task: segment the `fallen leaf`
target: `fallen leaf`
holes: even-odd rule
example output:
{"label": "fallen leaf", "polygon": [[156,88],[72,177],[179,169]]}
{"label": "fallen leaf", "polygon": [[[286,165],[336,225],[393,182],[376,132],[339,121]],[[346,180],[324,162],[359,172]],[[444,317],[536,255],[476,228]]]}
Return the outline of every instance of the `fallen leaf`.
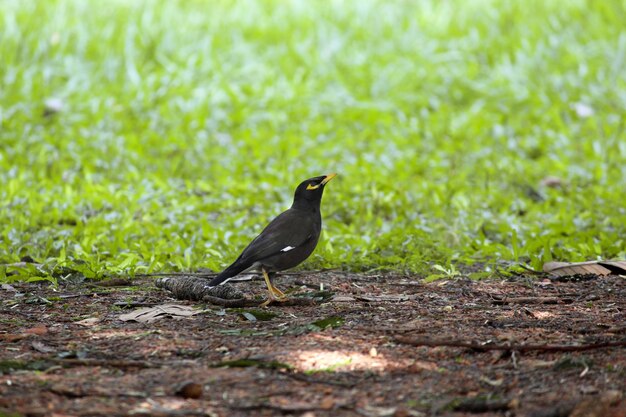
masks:
{"label": "fallen leaf", "polygon": [[340,317],[336,316],[329,316],[329,317],[315,321],[309,325],[322,330],[329,328],[337,328],[344,324],[344,319]]}
{"label": "fallen leaf", "polygon": [[398,407],[381,407],[377,406],[365,405],[363,408],[357,409],[357,414],[364,415],[370,417],[392,417],[396,411]]}
{"label": "fallen leaf", "polygon": [[233,309],[248,320],[253,322],[258,320],[259,321],[269,321],[278,316],[277,314],[272,312],[258,309]]}
{"label": "fallen leaf", "polygon": [[57,350],[39,341],[33,341],[31,345],[35,350],[41,353],[51,353],[56,351]]}
{"label": "fallen leaf", "polygon": [[26,334],[42,335],[47,333],[48,331],[47,327],[43,324],[39,324],[31,328],[24,330],[23,333]]}
{"label": "fallen leaf", "polygon": [[333,408],[335,406],[336,402],[334,398],[330,397],[325,397],[324,400],[323,398],[319,404],[319,407],[324,410],[329,410]]}
{"label": "fallen leaf", "polygon": [[412,373],[417,373],[423,371],[435,371],[439,369],[439,366],[434,362],[417,360],[408,367],[408,371]]}
{"label": "fallen leaf", "polygon": [[92,326],[100,322],[101,320],[100,318],[92,317],[91,317],[76,322],[74,323],[82,326]]}
{"label": "fallen leaf", "polygon": [[503,378],[497,379],[491,379],[485,376],[481,376],[479,379],[479,381],[484,382],[489,385],[495,387],[501,386],[504,381],[504,379]]}
{"label": "fallen leaf", "polygon": [[528,359],[524,360],[520,360],[519,362],[519,366],[523,367],[527,367],[533,369],[549,368],[554,366],[557,362],[554,360],[547,361],[545,360],[531,359]]}
{"label": "fallen leaf", "polygon": [[119,318],[123,321],[136,321],[142,323],[150,323],[160,319],[168,317],[173,318],[179,318],[188,317],[200,313],[202,310],[196,310],[189,306],[170,304],[164,304],[164,305],[142,308],[129,313],[120,315]]}
{"label": "fallen leaf", "polygon": [[331,300],[331,302],[354,302],[355,300],[355,298],[348,296],[334,296]]}
{"label": "fallen leaf", "polygon": [[0,340],[11,343],[11,342],[15,342],[23,339],[29,336],[29,335],[22,333],[20,334],[0,334]]}
{"label": "fallen leaf", "polygon": [[564,262],[548,262],[543,265],[543,271],[551,274],[557,276],[585,275],[590,274],[600,276],[604,276],[612,274],[616,274],[621,275],[626,274],[626,261],[590,261],[586,262],[578,262],[574,263]]}
{"label": "fallen leaf", "polygon": [[241,313],[242,316],[249,321],[250,321],[254,322],[258,320],[256,318],[253,314],[245,311]]}

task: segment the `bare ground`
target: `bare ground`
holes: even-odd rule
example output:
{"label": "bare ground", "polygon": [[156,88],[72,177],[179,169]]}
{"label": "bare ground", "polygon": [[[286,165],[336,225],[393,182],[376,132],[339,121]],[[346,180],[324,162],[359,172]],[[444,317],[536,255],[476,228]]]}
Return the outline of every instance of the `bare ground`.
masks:
{"label": "bare ground", "polygon": [[[525,277],[506,280],[475,281],[460,279],[423,283],[416,278],[390,275],[374,276],[328,273],[281,277],[279,287],[299,292],[322,283],[335,294],[331,301],[311,306],[271,306],[265,309],[227,309],[195,302],[173,300],[168,292],[153,287],[153,280],[141,280],[138,287],[99,288],[84,286],[53,288],[34,284],[18,284],[0,289],[0,415],[49,416],[268,416],[272,415],[323,416],[565,416],[626,416],[626,280],[616,276],[565,282]],[[145,305],[159,305],[167,303],[192,306],[206,311],[184,319],[165,318],[148,324],[121,320],[119,316]],[[264,294],[263,282],[235,283],[251,296]],[[275,317],[261,317],[259,310],[275,313]]]}

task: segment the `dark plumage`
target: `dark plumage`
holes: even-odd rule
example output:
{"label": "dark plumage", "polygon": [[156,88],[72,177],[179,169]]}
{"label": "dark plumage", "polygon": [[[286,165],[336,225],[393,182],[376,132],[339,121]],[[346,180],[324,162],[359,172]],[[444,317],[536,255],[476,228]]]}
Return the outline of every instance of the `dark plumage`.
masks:
{"label": "dark plumage", "polygon": [[309,257],[316,247],[321,231],[322,222],[321,218],[320,207],[324,187],[336,174],[325,175],[304,180],[296,189],[292,206],[269,223],[263,231],[248,245],[234,262],[211,281],[209,285],[214,286],[218,285],[246,270],[259,267],[264,276],[270,296],[266,303],[276,300],[281,301],[287,297],[271,283],[271,279],[275,272],[293,268]]}

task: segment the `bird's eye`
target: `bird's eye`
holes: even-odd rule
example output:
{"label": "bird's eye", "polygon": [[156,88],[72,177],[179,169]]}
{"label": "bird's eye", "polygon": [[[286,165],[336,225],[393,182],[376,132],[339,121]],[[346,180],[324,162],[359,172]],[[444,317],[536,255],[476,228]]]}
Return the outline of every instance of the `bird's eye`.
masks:
{"label": "bird's eye", "polygon": [[306,189],[309,190],[314,190],[319,188],[321,184],[316,184],[318,185],[312,184],[308,184]]}

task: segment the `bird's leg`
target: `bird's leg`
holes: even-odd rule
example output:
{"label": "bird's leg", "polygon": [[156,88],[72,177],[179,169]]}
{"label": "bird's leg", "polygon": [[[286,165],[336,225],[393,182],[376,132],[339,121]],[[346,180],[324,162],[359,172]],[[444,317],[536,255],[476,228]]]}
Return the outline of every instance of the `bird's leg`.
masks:
{"label": "bird's leg", "polygon": [[283,301],[287,298],[281,291],[276,289],[272,284],[268,273],[265,268],[261,268],[263,274],[266,285],[268,289],[269,295],[268,299],[259,306],[265,307],[274,301]]}
{"label": "bird's leg", "polygon": [[274,294],[275,295],[279,297],[277,298],[286,298],[287,296],[279,289],[274,285],[272,281],[276,274],[277,273],[270,273],[272,274],[268,274],[271,287]]}

